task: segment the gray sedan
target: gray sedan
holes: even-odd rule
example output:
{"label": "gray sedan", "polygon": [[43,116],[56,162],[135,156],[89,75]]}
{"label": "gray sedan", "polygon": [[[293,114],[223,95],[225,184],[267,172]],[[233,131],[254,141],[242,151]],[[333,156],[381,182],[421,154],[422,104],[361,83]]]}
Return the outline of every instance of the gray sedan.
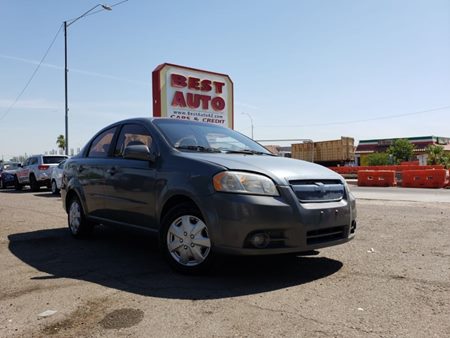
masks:
{"label": "gray sedan", "polygon": [[356,213],[355,200],[341,176],[322,166],[307,162],[274,156],[261,145],[233,130],[212,124],[172,119],[137,118],[118,122],[103,129],[90,140],[79,155],[67,160],[64,170],[61,191],[63,205],[68,214],[68,225],[73,236],[82,237],[89,234],[95,224],[108,224],[142,229],[158,234],[164,255],[171,266],[180,272],[195,273],[208,269],[219,254],[249,255],[299,253],[319,248],[345,243],[353,238],[356,230]]}

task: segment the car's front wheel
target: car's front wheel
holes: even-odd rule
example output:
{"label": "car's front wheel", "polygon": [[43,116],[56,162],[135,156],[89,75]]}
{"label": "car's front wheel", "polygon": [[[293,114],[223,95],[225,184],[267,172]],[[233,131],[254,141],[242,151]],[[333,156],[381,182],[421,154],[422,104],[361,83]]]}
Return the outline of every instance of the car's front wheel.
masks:
{"label": "car's front wheel", "polygon": [[55,195],[59,193],[59,189],[57,187],[56,181],[54,180],[52,180],[51,185],[51,190],[52,194],[54,194]]}
{"label": "car's front wheel", "polygon": [[68,226],[71,233],[74,237],[79,238],[84,237],[88,235],[92,232],[93,228],[93,224],[87,220],[82,206],[78,197],[74,195],[69,202],[68,211]]}
{"label": "car's front wheel", "polygon": [[19,191],[23,189],[23,185],[19,183],[17,176],[15,176],[14,179],[14,186],[16,191]]}
{"label": "car's front wheel", "polygon": [[203,218],[199,210],[191,204],[183,203],[171,209],[164,218],[162,223],[161,246],[165,257],[171,266],[176,270],[183,273],[192,274],[202,273],[209,269],[214,260],[214,253],[208,227]]}

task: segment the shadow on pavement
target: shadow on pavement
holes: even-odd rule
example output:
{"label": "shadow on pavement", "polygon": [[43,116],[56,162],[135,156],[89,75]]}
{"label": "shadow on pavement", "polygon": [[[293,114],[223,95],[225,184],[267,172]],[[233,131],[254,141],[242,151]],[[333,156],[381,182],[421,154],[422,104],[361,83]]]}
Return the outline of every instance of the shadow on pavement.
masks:
{"label": "shadow on pavement", "polygon": [[0,193],[11,194],[15,194],[30,193],[31,191],[30,189],[24,188],[21,190],[16,190],[13,188],[6,188],[8,189],[0,190]]}
{"label": "shadow on pavement", "polygon": [[52,198],[61,198],[61,196],[58,192],[58,194],[54,194],[50,191],[41,191],[43,192],[38,192],[33,195],[37,197]]}
{"label": "shadow on pavement", "polygon": [[156,239],[150,236],[108,228],[98,227],[90,239],[82,240],[73,239],[66,228],[51,229],[8,235],[10,251],[22,261],[40,271],[32,279],[39,280],[65,278],[71,278],[91,282],[124,291],[147,296],[176,299],[215,299],[233,297],[271,291],[299,285],[323,278],[333,274],[344,265],[338,261],[322,257],[269,256],[263,257],[230,257],[225,259],[212,275],[198,276],[187,276],[178,274],[172,271],[159,253]]}

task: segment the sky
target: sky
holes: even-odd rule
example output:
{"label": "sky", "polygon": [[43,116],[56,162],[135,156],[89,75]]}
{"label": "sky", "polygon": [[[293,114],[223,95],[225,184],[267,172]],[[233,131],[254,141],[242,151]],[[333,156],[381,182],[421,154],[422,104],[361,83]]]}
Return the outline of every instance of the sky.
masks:
{"label": "sky", "polygon": [[[112,11],[102,11],[82,18],[68,28],[68,48],[69,148],[82,147],[97,131],[111,123],[131,117],[152,116],[152,72],[160,63],[170,63],[228,74],[234,82],[234,128],[250,137],[252,117],[254,129],[254,139],[312,139],[316,141],[338,139],[342,136],[351,136],[357,140],[434,135],[450,138],[450,0],[335,0],[257,1],[171,0],[157,1],[129,0],[113,7]],[[0,0],[0,156],[6,159],[16,155],[35,154],[56,149],[56,137],[64,132],[64,35],[61,29],[63,21],[78,17],[99,3],[91,0]],[[50,45],[47,56],[24,92],[20,95]],[[116,5],[120,0],[105,4]]]}

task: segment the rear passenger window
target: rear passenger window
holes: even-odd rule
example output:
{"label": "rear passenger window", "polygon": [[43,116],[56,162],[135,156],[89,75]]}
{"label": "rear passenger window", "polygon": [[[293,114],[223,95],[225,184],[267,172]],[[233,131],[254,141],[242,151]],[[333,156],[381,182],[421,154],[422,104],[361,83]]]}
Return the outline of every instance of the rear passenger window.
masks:
{"label": "rear passenger window", "polygon": [[116,129],[116,127],[115,127],[105,131],[96,137],[91,144],[88,154],[88,157],[98,157],[100,158],[107,157],[112,140]]}
{"label": "rear passenger window", "polygon": [[152,143],[152,138],[147,130],[143,126],[136,124],[128,124],[123,126],[123,127],[118,138],[116,148],[114,152],[115,157],[123,157],[123,152],[126,147],[130,145],[146,145],[150,150]]}
{"label": "rear passenger window", "polygon": [[66,159],[66,157],[62,156],[44,156],[43,159],[43,163],[46,164],[57,164]]}

